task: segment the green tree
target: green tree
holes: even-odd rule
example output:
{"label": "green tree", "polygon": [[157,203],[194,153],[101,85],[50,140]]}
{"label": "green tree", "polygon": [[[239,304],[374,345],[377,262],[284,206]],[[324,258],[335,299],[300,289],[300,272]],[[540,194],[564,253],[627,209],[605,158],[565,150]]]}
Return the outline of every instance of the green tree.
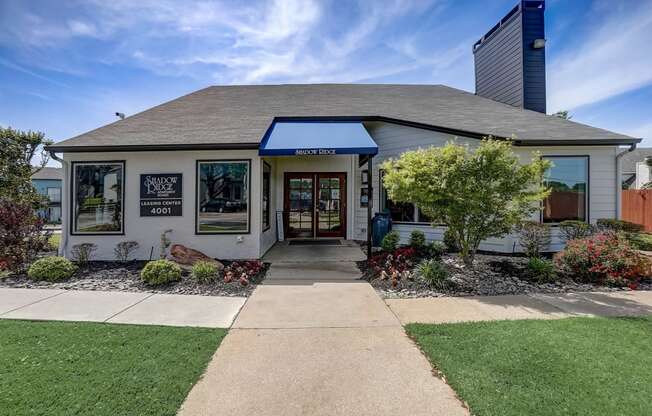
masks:
{"label": "green tree", "polygon": [[572,115],[570,115],[568,110],[560,110],[552,115],[566,120],[570,120],[572,119]]}
{"label": "green tree", "polygon": [[414,203],[436,222],[442,222],[448,225],[449,231],[460,249],[461,256],[465,263],[471,265],[478,247],[482,240],[492,237],[499,237],[508,233],[541,207],[539,203],[550,193],[542,184],[543,173],[552,165],[535,154],[530,164],[521,164],[511,148],[511,142],[488,139],[483,140],[477,150],[471,151],[468,147],[450,143],[445,146],[406,152],[399,159],[386,161],[382,166],[384,170],[384,184],[391,200]]}
{"label": "green tree", "polygon": [[[36,205],[42,204],[42,199],[36,192],[31,183],[31,175],[41,169],[47,164],[49,157],[43,146],[52,143],[46,140],[43,133],[30,131],[26,132],[12,129],[0,127],[0,197],[17,202],[26,202]],[[41,160],[36,166],[32,166],[35,156],[40,152]]]}

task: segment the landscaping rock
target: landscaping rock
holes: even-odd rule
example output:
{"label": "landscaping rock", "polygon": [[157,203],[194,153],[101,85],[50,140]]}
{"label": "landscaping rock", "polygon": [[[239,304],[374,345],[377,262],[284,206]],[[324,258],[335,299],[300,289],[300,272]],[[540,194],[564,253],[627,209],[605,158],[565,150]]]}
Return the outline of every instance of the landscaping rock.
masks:
{"label": "landscaping rock", "polygon": [[189,271],[195,263],[199,261],[203,261],[212,263],[216,265],[218,271],[222,271],[224,269],[224,265],[217,260],[210,257],[199,251],[180,244],[173,244],[170,248],[170,252],[167,256],[167,259],[176,263],[184,269]]}
{"label": "landscaping rock", "polygon": [[[606,292],[613,291],[628,291],[630,288],[622,288],[580,283],[562,277],[558,281],[550,283],[539,283],[519,278],[528,260],[522,257],[494,255],[477,255],[472,269],[465,265],[456,254],[448,254],[442,257],[442,262],[449,270],[449,285],[444,289],[432,289],[425,280],[418,276],[411,279],[401,279],[396,287],[392,287],[392,281],[381,277],[367,278],[374,288],[385,298],[408,298],[458,296],[487,296],[517,294],[581,292],[596,291]],[[652,290],[652,282],[648,280],[640,283],[638,290]],[[366,272],[364,262],[359,262],[361,269]]]}
{"label": "landscaping rock", "polygon": [[225,282],[222,275],[214,281],[204,283],[200,283],[191,278],[190,273],[184,271],[180,281],[154,287],[143,282],[140,277],[140,271],[147,262],[135,261],[125,263],[93,261],[86,266],[80,268],[70,279],[59,282],[33,281],[24,274],[14,274],[0,279],[0,287],[64,289],[85,290],[142,292],[173,294],[187,294],[211,296],[233,296],[248,297],[264,278],[269,264],[264,264],[262,268],[257,275],[249,277],[247,286],[243,286],[239,281]]}

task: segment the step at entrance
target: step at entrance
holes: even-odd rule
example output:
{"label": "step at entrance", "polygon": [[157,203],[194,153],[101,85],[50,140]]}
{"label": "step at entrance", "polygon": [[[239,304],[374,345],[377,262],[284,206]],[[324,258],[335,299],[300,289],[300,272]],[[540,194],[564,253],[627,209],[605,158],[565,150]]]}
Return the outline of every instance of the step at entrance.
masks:
{"label": "step at entrance", "polygon": [[343,262],[286,262],[272,263],[263,284],[280,284],[281,281],[285,283],[292,282],[348,282],[355,281],[361,278],[361,273],[355,262],[345,261]]}

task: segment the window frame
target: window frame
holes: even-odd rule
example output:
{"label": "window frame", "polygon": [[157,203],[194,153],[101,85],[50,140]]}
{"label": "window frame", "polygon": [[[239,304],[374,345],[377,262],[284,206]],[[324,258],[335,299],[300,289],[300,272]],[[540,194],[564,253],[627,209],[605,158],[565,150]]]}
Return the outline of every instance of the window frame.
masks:
{"label": "window frame", "polygon": [[[272,177],[273,173],[271,164],[270,164],[263,160],[262,164],[261,181],[261,219],[262,231],[263,233],[267,231],[271,228],[271,207],[272,209],[271,202],[272,189],[271,191]],[[265,209],[264,205],[265,193],[264,185],[265,177],[265,168],[269,168],[269,182],[267,192],[268,192],[267,199],[268,200],[267,217],[265,219]],[[267,218],[267,225],[265,222]]]}
{"label": "window frame", "polygon": [[[591,177],[590,173],[591,161],[590,155],[586,154],[567,154],[565,155],[551,154],[540,155],[540,160],[555,158],[582,158],[586,159],[586,181],[585,204],[585,220],[576,220],[590,224],[590,201]],[[555,227],[561,223],[559,222],[544,222],[544,201],[541,201],[540,208],[539,223],[546,224]],[[543,182],[544,186],[545,182]]]}
{"label": "window frame", "polygon": [[[200,160],[196,160],[195,175],[195,200],[194,215],[195,219],[194,234],[197,235],[240,235],[251,234],[251,179],[252,175],[251,168],[251,159],[204,159]],[[199,197],[201,180],[200,167],[202,163],[246,163],[247,167],[247,174],[248,178],[247,185],[247,231],[199,231]]]}
{"label": "window frame", "polygon": [[[49,204],[61,204],[62,190],[60,186],[58,187],[52,186],[50,187],[46,187],[46,196],[47,194]],[[51,199],[50,195],[50,191],[51,189],[56,190],[58,190],[58,200],[55,201]]]}
{"label": "window frame", "polygon": [[[386,190],[383,184],[383,177],[384,171],[381,169],[379,169],[379,212],[384,212],[387,210],[385,206],[386,196]],[[434,224],[430,222],[414,221],[396,221],[392,220],[393,224],[411,225],[430,226]],[[419,209],[416,204],[412,203],[411,204],[413,207],[413,215],[416,221],[420,218],[419,213]]]}
{"label": "window frame", "polygon": [[[70,189],[69,196],[70,206],[69,210],[70,218],[70,235],[75,236],[96,236],[119,235],[125,235],[126,225],[125,209],[126,201],[126,194],[125,190],[126,186],[126,160],[98,160],[96,161],[70,161]],[[79,165],[121,165],[122,169],[121,205],[121,231],[87,232],[82,232],[76,231],[76,222],[75,212],[76,202],[75,198],[76,180],[76,167]]]}

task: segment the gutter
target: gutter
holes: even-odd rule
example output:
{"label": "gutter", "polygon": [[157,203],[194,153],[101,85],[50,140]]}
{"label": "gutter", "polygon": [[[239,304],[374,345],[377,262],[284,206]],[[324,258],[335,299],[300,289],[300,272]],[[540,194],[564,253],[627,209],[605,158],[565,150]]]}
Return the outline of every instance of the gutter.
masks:
{"label": "gutter", "polygon": [[622,188],[621,159],[625,154],[633,152],[637,148],[637,144],[643,139],[639,139],[636,143],[631,143],[629,149],[622,151],[616,155],[615,161],[616,167],[615,171],[616,199],[616,207],[615,214],[616,219],[621,219]]}
{"label": "gutter", "polygon": [[[62,217],[66,221],[62,221],[61,238],[60,246],[57,249],[57,255],[63,256],[67,251],[68,240],[67,235],[68,234],[65,229],[69,223],[70,219],[68,217],[69,211],[68,207],[64,209],[64,201],[67,199],[63,196],[66,194],[62,188],[62,198],[61,213]],[[64,159],[57,156],[53,150],[47,149],[51,158],[61,163],[64,173],[64,177],[61,184],[65,183],[65,178],[68,177],[68,163]],[[67,186],[71,186],[68,183]]]}

